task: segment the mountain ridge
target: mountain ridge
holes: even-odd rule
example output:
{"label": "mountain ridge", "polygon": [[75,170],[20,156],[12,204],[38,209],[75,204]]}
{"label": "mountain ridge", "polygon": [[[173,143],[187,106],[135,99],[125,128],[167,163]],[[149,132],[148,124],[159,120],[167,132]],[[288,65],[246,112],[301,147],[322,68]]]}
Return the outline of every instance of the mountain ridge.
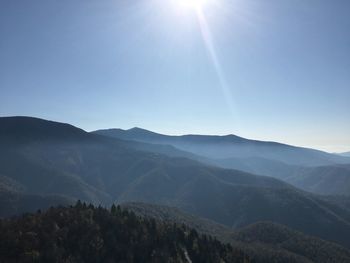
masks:
{"label": "mountain ridge", "polygon": [[118,129],[109,129],[93,131],[92,133],[120,139],[139,141],[147,143],[164,144],[171,145],[179,149],[204,157],[214,159],[219,159],[243,157],[261,157],[278,161],[293,165],[298,165],[315,166],[340,163],[350,163],[350,158],[343,157],[314,149],[294,146],[276,142],[252,140],[233,135],[225,135],[221,136],[213,135],[166,135],[157,133],[136,127],[128,130]]}
{"label": "mountain ridge", "polygon": [[[38,136],[18,144],[16,140],[7,141],[7,147],[0,147],[0,174],[13,180],[26,189],[24,194],[61,194],[73,199],[79,199],[96,204],[109,205],[113,202],[139,201],[174,206],[189,212],[224,224],[230,227],[238,227],[261,221],[272,221],[286,225],[295,229],[349,246],[350,226],[350,212],[337,204],[337,200],[330,202],[312,194],[300,190],[287,183],[271,177],[255,175],[236,170],[220,168],[182,157],[170,157],[158,152],[147,152],[147,145],[143,144],[144,150],[140,150],[139,143],[106,137],[100,135],[88,134],[85,140],[61,140],[61,134],[58,140],[43,140]],[[5,137],[11,136],[10,130]],[[40,120],[37,125],[43,125]],[[21,129],[24,134],[27,130]],[[0,146],[3,141],[0,137]]]}
{"label": "mountain ridge", "polygon": [[[266,141],[250,139],[244,138],[244,137],[233,134],[218,135],[192,134],[192,133],[180,135],[168,135],[156,132],[139,127],[134,127],[129,129],[113,128],[103,129],[92,131],[90,132],[97,134],[105,132],[111,132],[130,133],[142,136],[145,135],[149,135],[166,138],[168,137],[177,138],[182,138],[186,137],[191,138],[197,137],[205,139],[209,138],[214,140],[215,139],[223,141],[227,140],[234,139],[238,141],[247,141],[252,142],[269,143],[293,147],[298,147],[291,145],[287,144],[273,141]],[[309,148],[304,148],[307,149],[311,149]],[[300,147],[298,148],[302,148],[304,147]]]}
{"label": "mountain ridge", "polygon": [[[12,117],[0,117],[1,124],[0,127],[0,138],[3,138],[5,135],[5,139],[9,139],[14,138],[18,140],[35,139],[41,138],[41,140],[46,139],[70,139],[75,140],[79,138],[82,139],[86,139],[86,137],[90,137],[89,133],[81,129],[69,124],[65,123],[56,122],[34,117],[18,116]],[[11,136],[6,136],[9,135],[9,131],[11,131]]]}
{"label": "mountain ridge", "polygon": [[[141,128],[134,128],[129,130],[113,129],[98,131],[93,133],[120,139],[124,139],[153,144],[153,150],[148,146],[148,151],[156,151],[157,147],[174,147],[173,152],[163,150],[163,154],[180,156],[190,158],[201,162],[205,164],[212,165],[228,169],[235,169],[254,174],[273,177],[284,181],[304,190],[318,194],[337,195],[350,195],[350,170],[346,169],[346,164],[341,164],[345,161],[350,163],[350,158],[342,157],[311,149],[297,147],[276,143],[253,141],[232,135],[224,136],[209,136],[197,135],[169,136],[152,132]],[[226,154],[226,158],[214,158],[212,151]],[[266,148],[266,144],[274,145]],[[174,153],[175,149],[179,150]]]}

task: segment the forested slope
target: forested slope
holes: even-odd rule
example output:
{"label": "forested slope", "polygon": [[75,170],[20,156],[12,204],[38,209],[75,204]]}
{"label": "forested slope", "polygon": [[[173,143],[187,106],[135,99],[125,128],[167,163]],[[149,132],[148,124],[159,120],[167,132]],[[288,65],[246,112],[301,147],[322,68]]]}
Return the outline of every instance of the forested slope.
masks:
{"label": "forested slope", "polygon": [[242,251],[235,249],[230,245],[224,244],[211,237],[198,234],[196,230],[184,226],[138,217],[133,213],[113,206],[110,211],[100,207],[87,206],[78,202],[76,206],[66,208],[62,207],[52,208],[45,213],[27,214],[18,218],[0,220],[0,262],[95,262],[170,262],[174,263],[189,262],[207,263],[218,262],[246,263],[250,261]]}

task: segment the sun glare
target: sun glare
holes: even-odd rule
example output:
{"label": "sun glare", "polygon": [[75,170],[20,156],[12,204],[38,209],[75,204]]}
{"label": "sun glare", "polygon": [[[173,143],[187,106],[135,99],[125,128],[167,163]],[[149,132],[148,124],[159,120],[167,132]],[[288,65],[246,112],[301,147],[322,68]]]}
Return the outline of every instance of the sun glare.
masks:
{"label": "sun glare", "polygon": [[176,0],[180,6],[187,8],[196,9],[202,9],[207,3],[208,5],[209,0]]}

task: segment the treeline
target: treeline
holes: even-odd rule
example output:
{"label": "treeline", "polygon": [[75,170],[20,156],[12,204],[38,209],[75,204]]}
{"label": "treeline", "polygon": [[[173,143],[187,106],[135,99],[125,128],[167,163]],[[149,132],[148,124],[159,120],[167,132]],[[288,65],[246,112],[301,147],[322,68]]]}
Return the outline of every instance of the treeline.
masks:
{"label": "treeline", "polygon": [[110,210],[100,207],[96,207],[78,202],[75,206],[50,208],[44,214],[39,211],[35,214],[26,214],[19,218],[6,219],[0,220],[0,262],[116,262],[172,262],[176,263],[187,262],[234,262],[250,262],[247,256],[241,251],[228,244],[224,244],[209,236],[198,234],[196,230],[180,225],[161,222],[151,219],[138,217],[134,213],[113,205]]}

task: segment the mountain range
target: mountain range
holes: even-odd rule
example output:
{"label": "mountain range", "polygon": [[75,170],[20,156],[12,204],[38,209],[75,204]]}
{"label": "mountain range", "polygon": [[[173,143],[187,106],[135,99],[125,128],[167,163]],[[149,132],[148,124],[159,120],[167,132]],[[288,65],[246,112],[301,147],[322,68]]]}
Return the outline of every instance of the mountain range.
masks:
{"label": "mountain range", "polygon": [[174,147],[179,151],[175,153],[174,149],[167,152],[163,150],[162,154],[174,155],[194,159],[204,163],[230,169],[236,169],[250,173],[274,177],[284,181],[304,190],[318,194],[337,195],[350,195],[350,172],[349,168],[350,158],[315,150],[287,145],[274,142],[266,142],[247,139],[232,135],[220,136],[187,135],[181,136],[170,136],[156,133],[138,128],[134,128],[129,130],[115,129],[99,130],[92,133],[125,140],[131,140],[141,142]]}
{"label": "mountain range", "polygon": [[[33,209],[25,206],[25,196],[45,199],[44,206],[54,197],[54,205],[61,202],[68,203],[80,199],[90,203],[106,205],[133,201],[172,206],[201,217],[209,219],[233,229],[264,221],[269,221],[284,225],[298,231],[350,247],[350,208],[346,198],[327,197],[306,192],[275,178],[253,174],[237,170],[227,169],[203,162],[197,158],[197,153],[188,153],[171,145],[162,145],[133,141],[129,138],[113,138],[99,134],[86,132],[71,125],[27,117],[0,117],[0,169],[3,201],[0,208],[1,216],[7,216]],[[307,155],[316,162],[318,157],[323,160],[344,162],[346,158],[337,158],[326,153],[305,149]],[[292,147],[293,151],[300,149]],[[188,157],[183,157],[184,152]]]}
{"label": "mountain range", "polygon": [[350,162],[349,158],[344,157],[316,150],[288,145],[275,142],[260,141],[247,139],[234,135],[219,136],[199,135],[194,135],[172,136],[160,134],[139,128],[133,128],[128,130],[116,129],[98,130],[93,133],[126,140],[131,140],[149,143],[171,145],[179,149],[216,160],[223,160],[233,158],[263,158],[277,161],[292,165],[315,166],[337,164]]}

